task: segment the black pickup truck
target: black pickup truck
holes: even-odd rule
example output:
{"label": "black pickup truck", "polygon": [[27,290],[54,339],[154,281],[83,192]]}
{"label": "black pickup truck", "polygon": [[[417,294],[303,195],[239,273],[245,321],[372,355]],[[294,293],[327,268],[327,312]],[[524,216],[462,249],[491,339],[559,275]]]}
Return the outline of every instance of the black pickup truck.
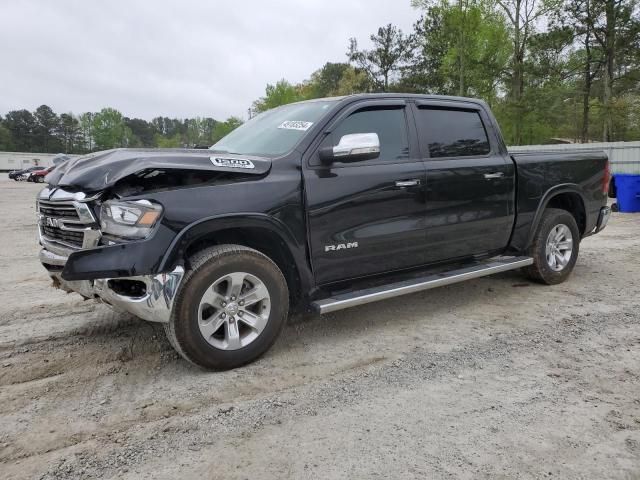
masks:
{"label": "black pickup truck", "polygon": [[47,176],[48,187],[38,194],[40,260],[57,286],[103,302],[149,321],[163,322],[171,344],[186,359],[207,369],[233,368],[256,359],[273,344],[292,310],[328,312],[508,270],[521,269],[530,278],[550,285],[565,281],[575,265],[581,239],[604,229],[611,213],[606,202],[610,171],[605,153],[523,153],[509,156],[494,117],[484,102],[464,98],[411,95],[366,94],[290,104],[258,115],[207,150],[111,150],[68,161]]}

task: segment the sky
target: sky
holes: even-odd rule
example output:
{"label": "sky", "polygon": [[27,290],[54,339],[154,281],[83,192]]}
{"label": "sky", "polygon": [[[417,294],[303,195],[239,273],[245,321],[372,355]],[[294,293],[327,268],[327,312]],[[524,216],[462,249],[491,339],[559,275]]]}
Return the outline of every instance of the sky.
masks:
{"label": "sky", "polygon": [[357,38],[362,48],[369,45],[369,36],[380,26],[393,23],[405,31],[410,30],[420,13],[410,6],[410,0],[236,0],[232,1],[192,0],[113,0],[107,1],[77,0],[0,0],[0,115],[17,108],[32,110],[45,103],[58,113],[96,111],[104,107],[114,107],[127,116],[150,120],[157,116],[179,117],[207,116],[221,120],[233,115],[245,118],[252,102],[264,94],[265,85],[285,78],[293,83],[302,81],[328,61],[344,62],[350,36]]}

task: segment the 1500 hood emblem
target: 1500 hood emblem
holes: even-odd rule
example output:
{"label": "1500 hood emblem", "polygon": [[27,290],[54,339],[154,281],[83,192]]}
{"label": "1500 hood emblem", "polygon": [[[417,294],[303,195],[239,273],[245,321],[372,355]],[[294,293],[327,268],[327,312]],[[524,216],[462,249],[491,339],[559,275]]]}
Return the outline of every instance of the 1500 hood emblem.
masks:
{"label": "1500 hood emblem", "polygon": [[235,159],[214,157],[210,157],[211,162],[218,167],[232,168],[251,169],[256,168],[252,161],[244,159]]}

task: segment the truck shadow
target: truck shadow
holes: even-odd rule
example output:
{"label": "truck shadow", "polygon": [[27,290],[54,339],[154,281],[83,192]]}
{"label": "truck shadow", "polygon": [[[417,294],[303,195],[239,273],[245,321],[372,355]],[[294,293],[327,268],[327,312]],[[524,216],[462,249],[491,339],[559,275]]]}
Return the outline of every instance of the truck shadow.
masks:
{"label": "truck shadow", "polygon": [[[354,316],[367,315],[373,315],[377,317],[387,311],[392,314],[398,315],[404,312],[415,311],[416,307],[424,306],[426,313],[437,314],[439,310],[445,308],[449,310],[453,308],[471,305],[475,302],[485,302],[489,300],[495,300],[502,295],[519,295],[518,288],[540,288],[544,286],[528,280],[516,271],[509,271],[482,278],[393,298],[359,306],[323,315],[310,312],[297,312],[289,318],[288,325],[294,326],[307,324],[327,319],[331,321],[350,321]],[[381,321],[389,320],[384,317]]]}
{"label": "truck shadow", "polygon": [[[281,337],[265,356],[273,359],[299,349],[310,352],[308,357],[330,362],[320,350],[327,349],[340,356],[365,356],[374,354],[376,348],[387,351],[391,355],[403,355],[410,344],[418,343],[424,345],[431,343],[433,348],[445,348],[435,339],[440,338],[449,341],[461,333],[456,330],[492,331],[496,329],[513,328],[514,324],[525,321],[539,309],[540,297],[548,287],[526,280],[516,270],[457,284],[407,295],[323,315],[313,314],[298,314],[291,318]],[[515,307],[522,305],[521,313],[514,315]],[[358,343],[366,343],[370,350],[360,347]],[[464,334],[458,339],[461,343],[465,338]]]}

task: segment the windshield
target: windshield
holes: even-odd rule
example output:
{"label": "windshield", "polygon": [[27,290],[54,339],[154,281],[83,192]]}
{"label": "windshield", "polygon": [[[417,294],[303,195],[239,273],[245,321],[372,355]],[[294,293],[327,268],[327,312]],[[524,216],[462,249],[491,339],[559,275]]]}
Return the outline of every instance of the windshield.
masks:
{"label": "windshield", "polygon": [[287,105],[270,110],[260,114],[248,121],[215,144],[210,149],[218,153],[222,153],[277,157],[291,151],[307,132],[337,101],[329,100],[327,101],[317,101]]}

